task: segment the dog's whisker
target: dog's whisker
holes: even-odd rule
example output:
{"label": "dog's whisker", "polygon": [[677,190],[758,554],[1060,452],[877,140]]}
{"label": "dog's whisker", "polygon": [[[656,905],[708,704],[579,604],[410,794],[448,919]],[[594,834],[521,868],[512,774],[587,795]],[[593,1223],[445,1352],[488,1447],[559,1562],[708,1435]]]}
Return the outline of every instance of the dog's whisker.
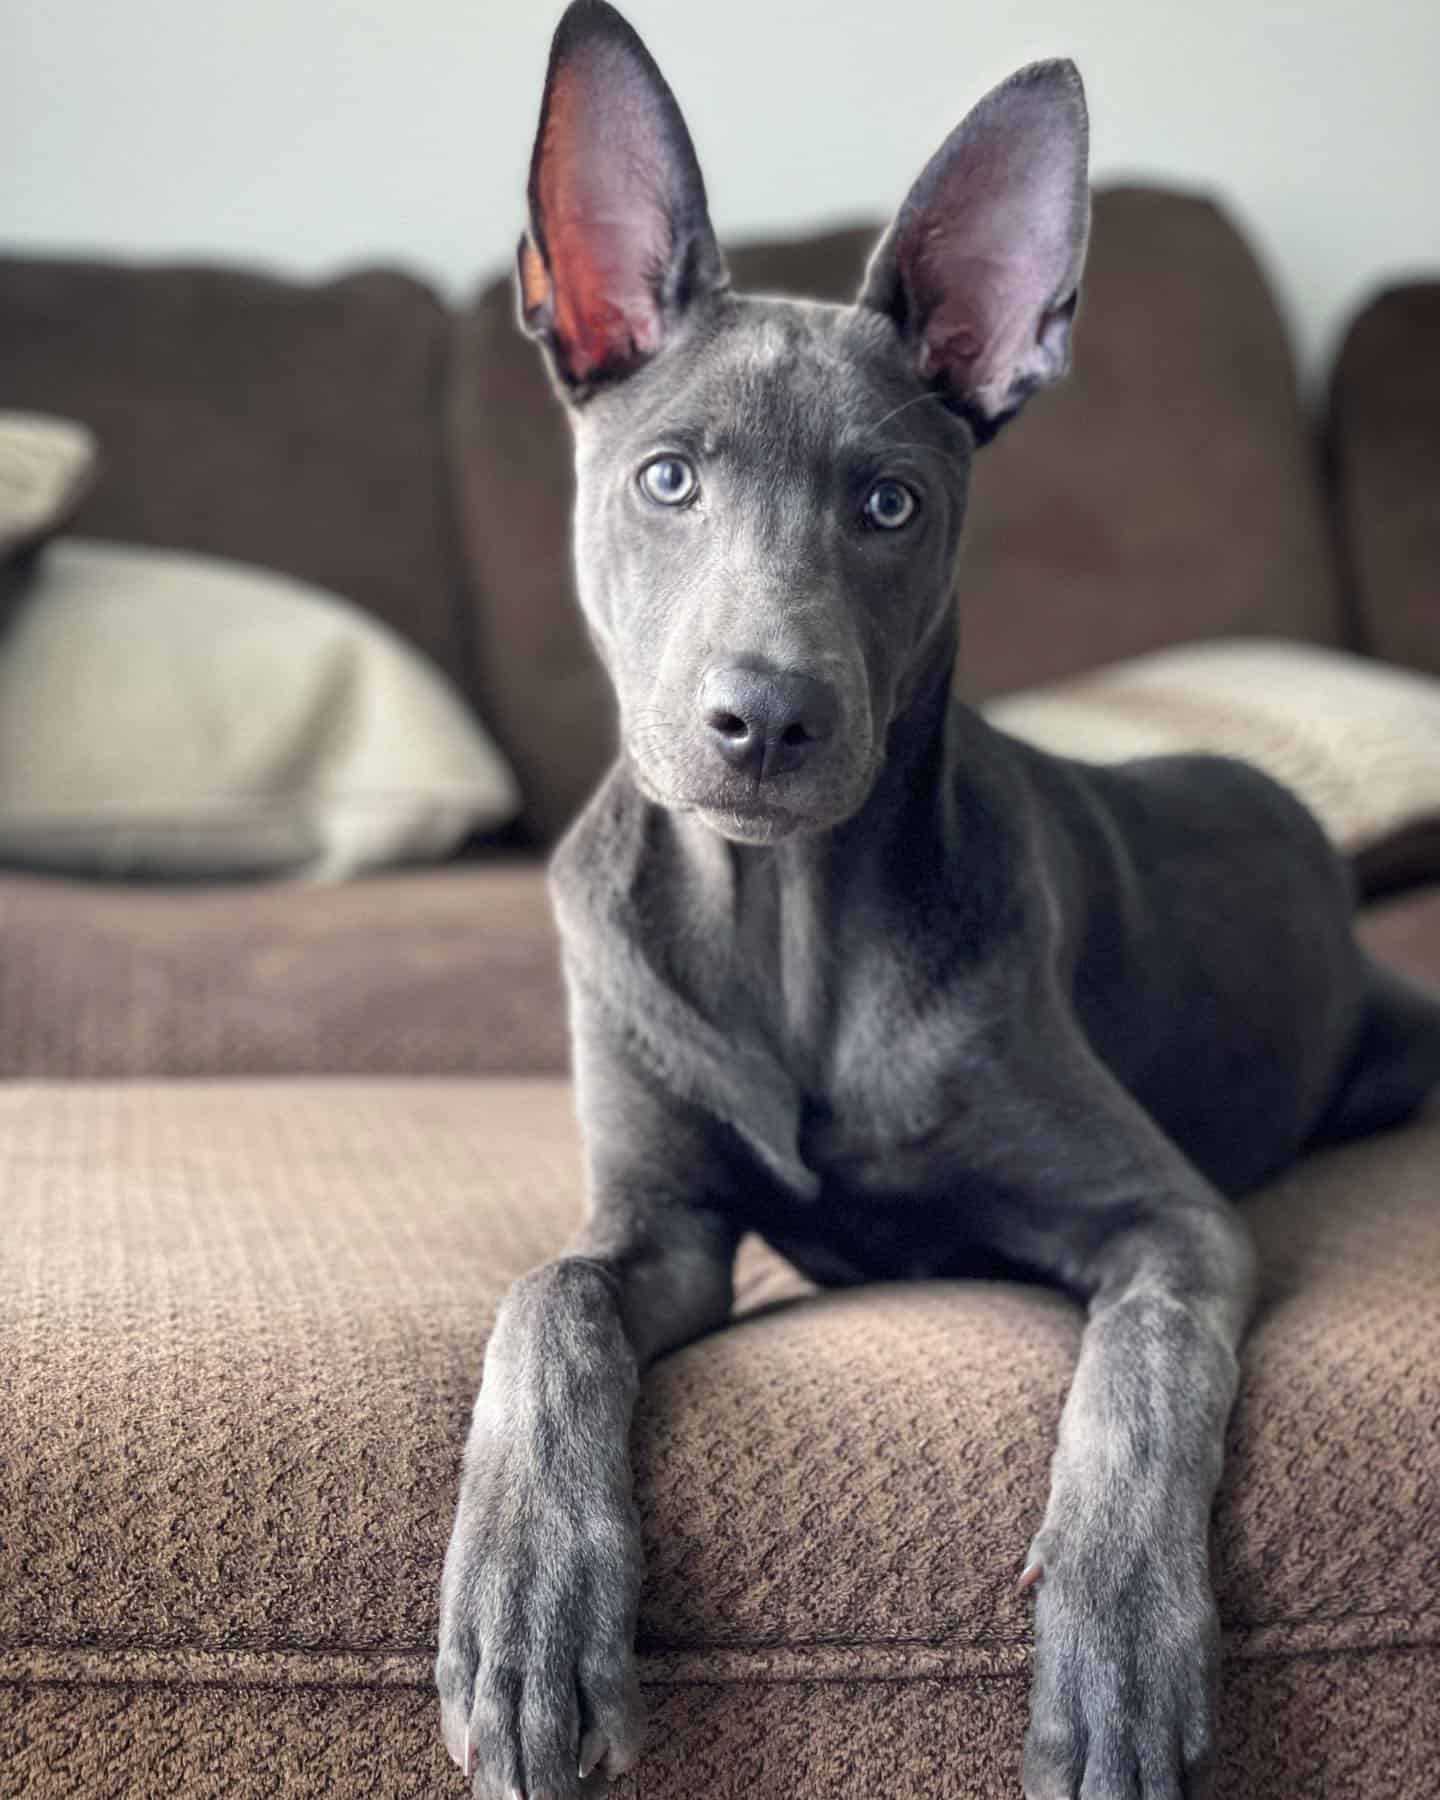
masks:
{"label": "dog's whisker", "polygon": [[895,407],[865,428],[867,432],[876,432],[891,420],[912,407],[927,402],[946,403],[944,395],[933,391],[928,391],[919,395],[913,396]]}
{"label": "dog's whisker", "polygon": [[937,446],[916,441],[906,441],[901,443],[886,446],[887,452],[913,452],[938,458],[948,468],[953,462],[953,455]]}

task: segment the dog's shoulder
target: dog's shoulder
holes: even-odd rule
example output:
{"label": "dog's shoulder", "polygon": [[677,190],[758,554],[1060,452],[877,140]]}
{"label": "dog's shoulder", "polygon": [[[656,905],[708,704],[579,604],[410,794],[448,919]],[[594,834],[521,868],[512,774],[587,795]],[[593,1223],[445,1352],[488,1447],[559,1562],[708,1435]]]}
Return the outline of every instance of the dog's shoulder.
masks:
{"label": "dog's shoulder", "polygon": [[1091,787],[1117,819],[1136,852],[1151,861],[1183,854],[1208,855],[1221,848],[1235,858],[1280,858],[1331,886],[1343,874],[1343,864],[1316,817],[1293,790],[1246,760],[1217,754],[1192,753],[1143,758],[1086,770]]}
{"label": "dog's shoulder", "polygon": [[551,900],[562,938],[568,940],[625,929],[630,904],[643,877],[647,839],[650,833],[650,808],[621,765],[614,766],[552,852],[547,873]]}

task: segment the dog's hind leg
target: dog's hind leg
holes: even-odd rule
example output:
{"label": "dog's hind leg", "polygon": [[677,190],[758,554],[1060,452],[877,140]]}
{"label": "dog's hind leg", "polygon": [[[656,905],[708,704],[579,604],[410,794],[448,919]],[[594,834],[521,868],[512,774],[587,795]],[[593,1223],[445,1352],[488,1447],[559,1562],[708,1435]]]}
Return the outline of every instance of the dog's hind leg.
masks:
{"label": "dog's hind leg", "polygon": [[1316,1145],[1332,1144],[1395,1127],[1413,1116],[1440,1087],[1440,994],[1424,989],[1372,962],[1368,989],[1350,1060],[1338,1095],[1314,1140]]}

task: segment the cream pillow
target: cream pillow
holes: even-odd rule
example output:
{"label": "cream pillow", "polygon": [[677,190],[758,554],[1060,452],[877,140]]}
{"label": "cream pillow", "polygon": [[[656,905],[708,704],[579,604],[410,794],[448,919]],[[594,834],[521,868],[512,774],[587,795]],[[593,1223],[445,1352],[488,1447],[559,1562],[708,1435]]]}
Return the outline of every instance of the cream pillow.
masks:
{"label": "cream pillow", "polygon": [[98,462],[95,436],[82,424],[47,416],[0,410],[0,565],[25,555],[56,530],[77,506],[93,482]]}
{"label": "cream pillow", "polygon": [[385,864],[443,856],[474,830],[495,826],[513,815],[518,799],[510,773],[459,697],[421,656],[370,616],[324,592],[269,572],[204,557],[108,544],[66,541],[51,545],[0,635],[0,860],[46,871],[149,877],[298,875],[331,880]]}
{"label": "cream pillow", "polygon": [[1340,849],[1358,858],[1390,840],[1440,827],[1440,679],[1342,652],[1280,640],[1234,640],[1191,645],[1155,652],[1060,683],[992,700],[983,710],[996,726],[1045,750],[1098,763],[1195,750],[1222,753],[1253,763],[1299,794]]}

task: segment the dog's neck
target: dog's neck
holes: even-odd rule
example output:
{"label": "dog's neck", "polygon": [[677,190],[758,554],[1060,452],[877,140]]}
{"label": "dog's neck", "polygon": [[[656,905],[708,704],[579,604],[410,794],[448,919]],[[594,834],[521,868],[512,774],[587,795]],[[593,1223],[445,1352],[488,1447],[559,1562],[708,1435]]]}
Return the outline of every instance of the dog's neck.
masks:
{"label": "dog's neck", "polygon": [[661,828],[674,856],[690,871],[684,886],[708,921],[707,942],[730,946],[734,982],[754,986],[758,1002],[768,1013],[778,998],[777,1028],[792,1042],[821,1047],[829,1036],[826,1016],[837,1000],[836,970],[847,961],[846,913],[860,894],[880,891],[913,898],[950,859],[980,800],[978,786],[972,794],[972,737],[986,733],[977,717],[952,697],[958,634],[951,623],[936,636],[887,735],[887,755],[865,804],[850,819],[829,831],[796,835],[766,847],[728,842],[696,815],[667,814]]}

